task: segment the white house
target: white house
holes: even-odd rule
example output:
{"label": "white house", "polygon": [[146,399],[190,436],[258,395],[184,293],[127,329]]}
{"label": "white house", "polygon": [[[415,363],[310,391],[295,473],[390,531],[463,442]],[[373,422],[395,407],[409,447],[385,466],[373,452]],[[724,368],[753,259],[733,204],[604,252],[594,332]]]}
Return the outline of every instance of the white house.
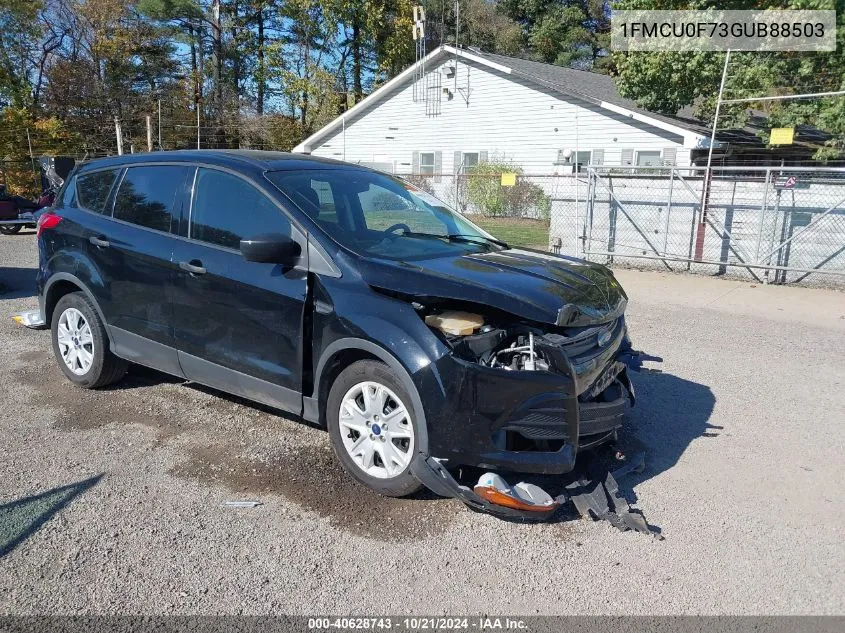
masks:
{"label": "white house", "polygon": [[442,46],[375,91],[364,100],[299,144],[294,151],[364,164],[395,173],[423,175],[454,174],[495,155],[520,165],[526,174],[572,173],[573,165],[690,165],[691,151],[708,147],[710,135],[697,122],[650,113],[618,95],[612,78],[605,75],[492,54],[474,50]]}

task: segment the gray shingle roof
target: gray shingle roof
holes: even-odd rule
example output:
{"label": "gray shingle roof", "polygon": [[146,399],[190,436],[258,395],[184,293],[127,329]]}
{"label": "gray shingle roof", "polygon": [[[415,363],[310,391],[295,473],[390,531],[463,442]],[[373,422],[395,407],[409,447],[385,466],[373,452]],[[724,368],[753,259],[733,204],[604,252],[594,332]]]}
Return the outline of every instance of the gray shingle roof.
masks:
{"label": "gray shingle roof", "polygon": [[684,108],[674,117],[654,113],[640,107],[632,100],[622,97],[619,93],[612,77],[593,72],[485,52],[473,48],[469,50],[475,55],[489,61],[509,68],[519,76],[570,96],[580,97],[592,102],[605,102],[700,133],[708,133],[707,127],[703,123],[693,118],[691,108]]}

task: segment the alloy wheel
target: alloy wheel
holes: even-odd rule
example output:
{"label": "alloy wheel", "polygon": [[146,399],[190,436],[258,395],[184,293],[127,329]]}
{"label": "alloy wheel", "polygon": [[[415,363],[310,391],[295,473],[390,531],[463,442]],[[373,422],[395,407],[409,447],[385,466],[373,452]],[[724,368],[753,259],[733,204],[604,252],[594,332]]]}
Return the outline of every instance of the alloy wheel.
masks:
{"label": "alloy wheel", "polygon": [[61,315],[58,322],[57,339],[60,353],[63,361],[70,371],[77,375],[85,375],[91,368],[94,358],[94,345],[93,336],[90,325],[82,313],[75,308],[67,308]]}
{"label": "alloy wheel", "polygon": [[396,477],[404,472],[412,459],[414,447],[414,430],[408,409],[393,391],[378,382],[366,381],[355,385],[347,391],[340,403],[339,421],[341,436],[345,449],[356,465],[366,474],[376,478],[389,479]]}

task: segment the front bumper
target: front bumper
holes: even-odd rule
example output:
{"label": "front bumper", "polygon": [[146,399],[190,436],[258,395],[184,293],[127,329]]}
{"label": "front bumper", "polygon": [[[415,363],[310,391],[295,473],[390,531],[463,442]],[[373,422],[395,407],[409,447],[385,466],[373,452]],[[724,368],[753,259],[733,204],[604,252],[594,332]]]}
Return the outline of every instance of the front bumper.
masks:
{"label": "front bumper", "polygon": [[575,358],[575,363],[562,353],[555,360],[553,371],[512,371],[491,368],[448,355],[438,360],[425,376],[416,376],[423,403],[442,402],[438,408],[427,407],[429,453],[449,468],[462,465],[494,470],[544,474],[562,474],[572,471],[579,450],[592,447],[612,439],[622,423],[628,400],[635,396],[623,361],[628,343],[622,321],[611,343],[587,360]]}

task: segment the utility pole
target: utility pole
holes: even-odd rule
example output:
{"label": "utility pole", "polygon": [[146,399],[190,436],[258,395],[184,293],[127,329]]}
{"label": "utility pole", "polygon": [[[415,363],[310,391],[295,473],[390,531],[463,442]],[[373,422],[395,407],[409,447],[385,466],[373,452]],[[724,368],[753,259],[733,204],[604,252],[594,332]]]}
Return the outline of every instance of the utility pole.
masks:
{"label": "utility pole", "polygon": [[699,262],[703,259],[707,212],[712,181],[712,158],[718,121],[727,74],[731,51],[727,49],[724,64],[711,133],[707,162],[702,184],[699,219],[695,237],[695,248],[694,261]]}
{"label": "utility pole", "polygon": [[702,195],[700,223],[704,224],[706,216],[706,207],[709,200],[709,192],[711,180],[711,166],[717,126],[727,74],[731,52],[728,48],[726,54],[717,101],[710,141]]}
{"label": "utility pole", "polygon": [[455,62],[454,71],[455,75],[454,80],[454,92],[457,93],[458,69],[459,34],[460,26],[460,0],[456,0],[455,3]]}
{"label": "utility pole", "polygon": [[159,97],[158,102],[158,149],[163,150],[162,142],[161,129],[161,100]]}
{"label": "utility pole", "polygon": [[26,128],[26,134],[28,143],[29,151],[33,172],[35,176],[37,186],[41,187],[41,180],[39,171],[35,167],[34,157],[29,130],[30,129]]}
{"label": "utility pole", "polygon": [[114,119],[117,145],[117,149],[118,155],[123,155],[123,143],[121,125],[119,118],[115,115]]}
{"label": "utility pole", "polygon": [[197,123],[197,150],[201,149],[201,136],[200,119],[200,115],[201,109],[198,101],[196,109]]}
{"label": "utility pole", "polygon": [[146,120],[147,142],[147,151],[151,153],[153,150],[152,137],[151,116],[146,114]]}

